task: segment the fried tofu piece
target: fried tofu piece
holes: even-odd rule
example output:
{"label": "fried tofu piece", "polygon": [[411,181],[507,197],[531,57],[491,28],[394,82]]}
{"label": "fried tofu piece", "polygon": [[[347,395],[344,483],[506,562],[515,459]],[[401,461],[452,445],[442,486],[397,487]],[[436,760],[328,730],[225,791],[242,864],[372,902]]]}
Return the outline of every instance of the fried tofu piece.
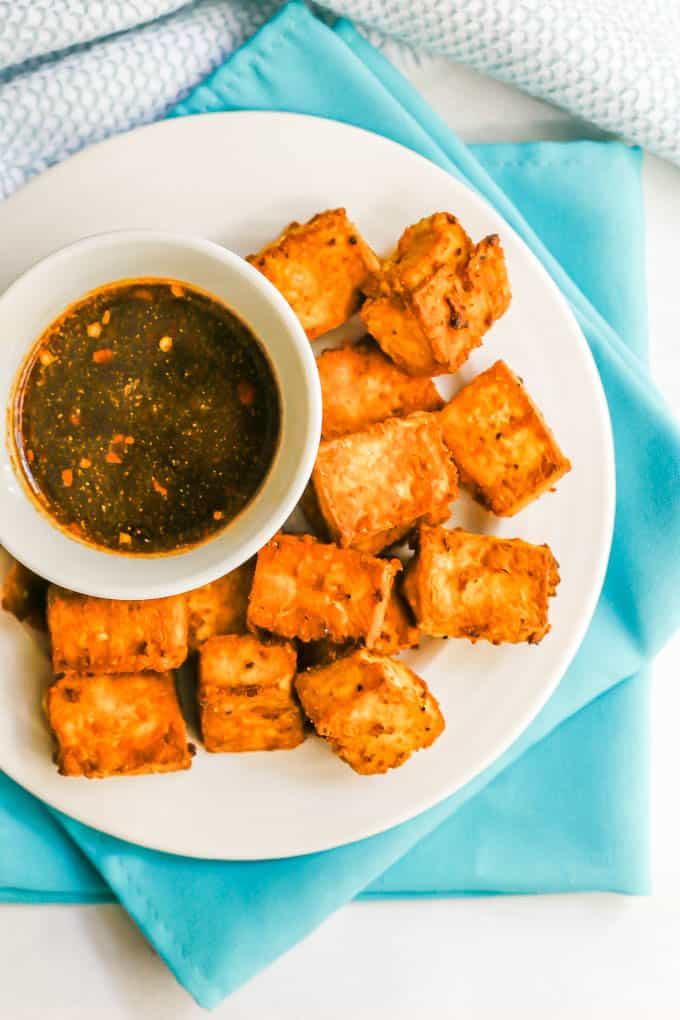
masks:
{"label": "fried tofu piece", "polygon": [[438,521],[447,519],[449,503],[457,496],[457,473],[451,454],[444,442],[438,415],[425,412],[416,412],[404,418],[394,418],[370,426],[360,432],[321,442],[312,478],[319,509],[331,537],[342,546],[375,553],[403,537],[421,520]]}
{"label": "fried tofu piece", "polygon": [[399,560],[380,559],[354,550],[340,549],[334,545],[320,543],[310,536],[278,534],[259,551],[246,622],[251,629],[262,629],[286,638],[297,638],[305,642],[326,638],[335,643],[362,641],[369,647],[379,638],[395,577],[402,567]]}
{"label": "fried tofu piece", "polygon": [[[399,594],[394,590],[388,603],[381,631],[372,648],[375,653],[389,656],[398,654],[400,651],[419,646],[420,631],[412,624],[408,608]],[[347,642],[338,645],[327,639],[300,644],[298,663],[301,670],[329,664],[349,654],[357,649],[357,643]]]}
{"label": "fried tofu piece", "polygon": [[498,516],[512,516],[557,483],[571,468],[541,414],[519,379],[502,360],[479,375],[453,398],[441,414],[444,437],[458,466],[462,482],[469,488],[477,500]]}
{"label": "fried tofu piece", "polygon": [[404,586],[404,593],[413,611],[418,626],[424,633],[437,637],[467,638],[473,642],[483,639],[495,644],[528,642],[536,645],[549,632],[548,599],[555,594],[559,580],[558,565],[548,545],[536,546],[519,539],[505,539],[487,535],[470,534],[460,529],[424,526],[419,529],[417,554],[407,568]]}
{"label": "fried tofu piece", "polygon": [[444,364],[437,361],[433,353],[431,345],[421,328],[412,310],[404,298],[396,294],[386,294],[367,300],[362,307],[361,318],[367,330],[377,341],[388,356],[406,372],[414,376],[433,376],[450,371]]}
{"label": "fried tofu piece", "polygon": [[420,633],[418,629],[412,622],[409,609],[398,592],[394,591],[388,603],[382,630],[372,649],[377,653],[389,656],[397,654],[403,650],[417,647],[419,643]]}
{"label": "fried tofu piece", "polygon": [[164,672],[169,669],[177,668],[186,660],[188,649],[188,612],[185,596],[177,596],[139,601],[114,600],[85,596],[51,585],[48,591],[48,624],[51,640],[54,672],[136,673],[142,671]]}
{"label": "fried tofu piece", "polygon": [[247,260],[268,278],[289,303],[299,319],[310,341],[345,322],[359,307],[361,296],[360,288],[369,273],[379,267],[378,259],[348,218],[344,207],[319,213],[304,225],[293,221],[279,237],[256,254],[247,256]]}
{"label": "fried tofu piece", "polygon": [[305,739],[304,718],[294,692],[293,683],[296,667],[296,653],[292,643],[266,644],[251,635],[225,635],[212,637],[202,646],[200,656],[198,697],[203,740],[207,750],[213,752],[263,751],[294,748]]}
{"label": "fried tofu piece", "polygon": [[94,673],[86,675],[66,674],[51,685],[46,694],[46,708],[49,724],[57,742],[56,760],[60,774],[92,778],[183,770],[190,768],[193,749],[187,742],[186,727],[180,710],[172,673],[133,672],[117,675]]}
{"label": "fried tofu piece", "polygon": [[394,416],[404,416],[416,411],[435,411],[443,408],[443,402],[431,378],[412,377],[401,370],[371,341],[364,341],[355,345],[324,351],[317,359],[323,402],[322,438],[327,439],[358,431],[367,426]]}
{"label": "fried tofu piece", "polygon": [[25,622],[39,630],[46,630],[46,603],[48,582],[41,577],[35,574],[22,564],[13,559],[7,572],[2,586],[1,601],[2,608],[13,615],[19,620]]}
{"label": "fried tofu piece", "polygon": [[445,723],[437,702],[422,679],[401,662],[362,649],[327,666],[301,673],[296,680],[296,688],[304,710],[320,736],[326,739],[332,750],[357,772],[363,774],[378,774],[403,765],[413,752],[430,746],[444,730]]}
{"label": "fried tofu piece", "polygon": [[474,245],[455,217],[448,213],[435,213],[408,228],[400,239],[395,253],[383,262],[379,272],[371,275],[364,286],[367,297],[361,313],[366,328],[393,361],[411,375],[432,375],[457,371],[494,322],[507,310],[511,295],[503,251],[497,235],[490,235]]}
{"label": "fried tofu piece", "polygon": [[248,602],[256,561],[252,559],[224,576],[210,583],[190,591],[186,595],[188,610],[188,643],[190,652],[198,650],[204,642],[215,635],[235,633],[243,633],[246,628],[246,617]]}

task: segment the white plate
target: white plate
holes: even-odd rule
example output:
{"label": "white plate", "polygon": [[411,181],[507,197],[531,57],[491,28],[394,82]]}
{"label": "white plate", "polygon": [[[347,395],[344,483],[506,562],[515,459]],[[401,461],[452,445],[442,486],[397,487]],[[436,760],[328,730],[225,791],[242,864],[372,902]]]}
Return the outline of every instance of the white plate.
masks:
{"label": "white plate", "polygon": [[97,145],[47,173],[0,206],[0,289],[37,258],[83,235],[117,228],[147,227],[206,236],[244,254],[258,248],[292,219],[303,220],[322,209],[343,204],[369,242],[380,252],[388,251],[406,225],[438,209],[454,211],[474,239],[497,230],[505,247],[513,293],[512,306],[452,383],[455,388],[502,356],[524,379],[574,466],[556,489],[510,520],[493,519],[464,496],[455,504],[453,521],[473,529],[550,544],[561,565],[562,582],[551,607],[552,631],[539,646],[499,646],[426,640],[406,661],[424,676],[441,703],[448,727],[437,743],[388,776],[358,777],[313,737],[293,752],[211,756],[200,749],[189,772],[95,782],[58,776],[51,760],[51,744],[39,705],[49,669],[35,639],[10,616],[0,613],[0,768],[47,803],[107,833],[164,851],[201,857],[242,859],[273,858],[322,850],[369,836],[407,819],[455,791],[493,761],[527,726],[556,686],[580,644],[597,601],[609,553],[614,509],[613,449],[606,402],[590,352],[566,304],[540,264],[497,213],[470,190],[421,157],[385,139],[346,125],[301,116],[263,113],[229,113],[167,121]]}

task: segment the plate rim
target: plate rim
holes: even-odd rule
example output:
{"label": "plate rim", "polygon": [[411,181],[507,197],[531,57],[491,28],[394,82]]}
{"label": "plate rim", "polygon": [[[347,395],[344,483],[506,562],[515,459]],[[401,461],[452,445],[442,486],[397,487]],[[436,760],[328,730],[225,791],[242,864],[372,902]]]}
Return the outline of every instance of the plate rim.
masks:
{"label": "plate rim", "polygon": [[[132,840],[115,824],[102,828],[87,817],[88,813],[62,809],[53,801],[48,802],[34,784],[23,781],[2,765],[6,774],[49,808],[95,830],[135,846],[167,854],[209,860],[237,861],[276,860],[322,852],[355,843],[387,831],[414,818],[448,799],[485,771],[506,752],[529,726],[556,690],[578,651],[592,620],[603,587],[610,555],[615,521],[616,483],[613,433],[606,395],[591,349],[568,301],[547,270],[518,232],[491,203],[466,180],[449,173],[432,160],[403,144],[356,125],[314,115],[262,110],[234,110],[168,118],[147,124],[93,144],[39,174],[2,203],[0,214],[35,186],[45,187],[55,178],[110,147],[125,147],[139,135],[180,130],[177,126],[228,119],[271,121],[283,126],[290,121],[305,122],[318,129],[342,132],[357,136],[368,136],[388,151],[395,147],[406,151],[410,158],[427,165],[429,171],[440,175],[502,221],[504,233],[512,235],[560,306],[565,319],[570,322],[574,341],[579,347],[589,376],[606,455],[602,467],[605,483],[605,497],[600,513],[604,536],[578,626],[551,670],[552,679],[506,732],[503,739],[474,766],[467,769],[447,791],[423,797],[416,803],[412,797],[406,810],[392,812],[389,820],[365,826],[344,840],[317,840],[313,843],[267,855],[240,852],[236,855],[216,855],[180,846],[169,847],[153,840]],[[25,269],[37,262],[42,255],[32,260]]]}

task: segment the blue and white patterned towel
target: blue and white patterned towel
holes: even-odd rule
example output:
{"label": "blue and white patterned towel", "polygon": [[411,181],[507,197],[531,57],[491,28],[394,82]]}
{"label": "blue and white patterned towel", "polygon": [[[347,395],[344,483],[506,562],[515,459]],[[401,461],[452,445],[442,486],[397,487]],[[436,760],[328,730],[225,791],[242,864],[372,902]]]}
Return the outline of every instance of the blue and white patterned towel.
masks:
{"label": "blue and white patterned towel", "polygon": [[[90,143],[160,117],[264,22],[281,3],[275,0],[0,0],[0,198],[5,197],[36,173]],[[675,0],[327,0],[323,7],[400,42],[451,57],[518,86],[680,164],[680,4]]]}

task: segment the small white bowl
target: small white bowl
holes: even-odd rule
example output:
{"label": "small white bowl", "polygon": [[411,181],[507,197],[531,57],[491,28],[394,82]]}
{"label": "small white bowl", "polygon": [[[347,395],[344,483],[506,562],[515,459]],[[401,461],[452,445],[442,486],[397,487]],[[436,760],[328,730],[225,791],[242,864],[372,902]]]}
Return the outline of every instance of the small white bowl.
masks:
{"label": "small white bowl", "polygon": [[[311,474],[320,437],[321,395],[318,374],[309,341],[289,305],[267,279],[239,256],[207,240],[144,230],[125,230],[85,238],[41,260],[16,280],[0,298],[0,399],[5,410],[5,440],[0,449],[0,543],[21,562],[40,575],[67,588],[95,596],[134,600],[177,594],[206,583],[236,568],[267,542],[291,514]],[[269,356],[279,387],[282,416],[279,448],[266,479],[253,500],[224,530],[200,545],[178,554],[148,557],[109,552],[73,540],[34,505],[14,465],[9,438],[10,407],[17,373],[41,333],[70,305],[90,291],[113,281],[145,277],[170,278],[196,285],[226,303],[251,327]]]}

